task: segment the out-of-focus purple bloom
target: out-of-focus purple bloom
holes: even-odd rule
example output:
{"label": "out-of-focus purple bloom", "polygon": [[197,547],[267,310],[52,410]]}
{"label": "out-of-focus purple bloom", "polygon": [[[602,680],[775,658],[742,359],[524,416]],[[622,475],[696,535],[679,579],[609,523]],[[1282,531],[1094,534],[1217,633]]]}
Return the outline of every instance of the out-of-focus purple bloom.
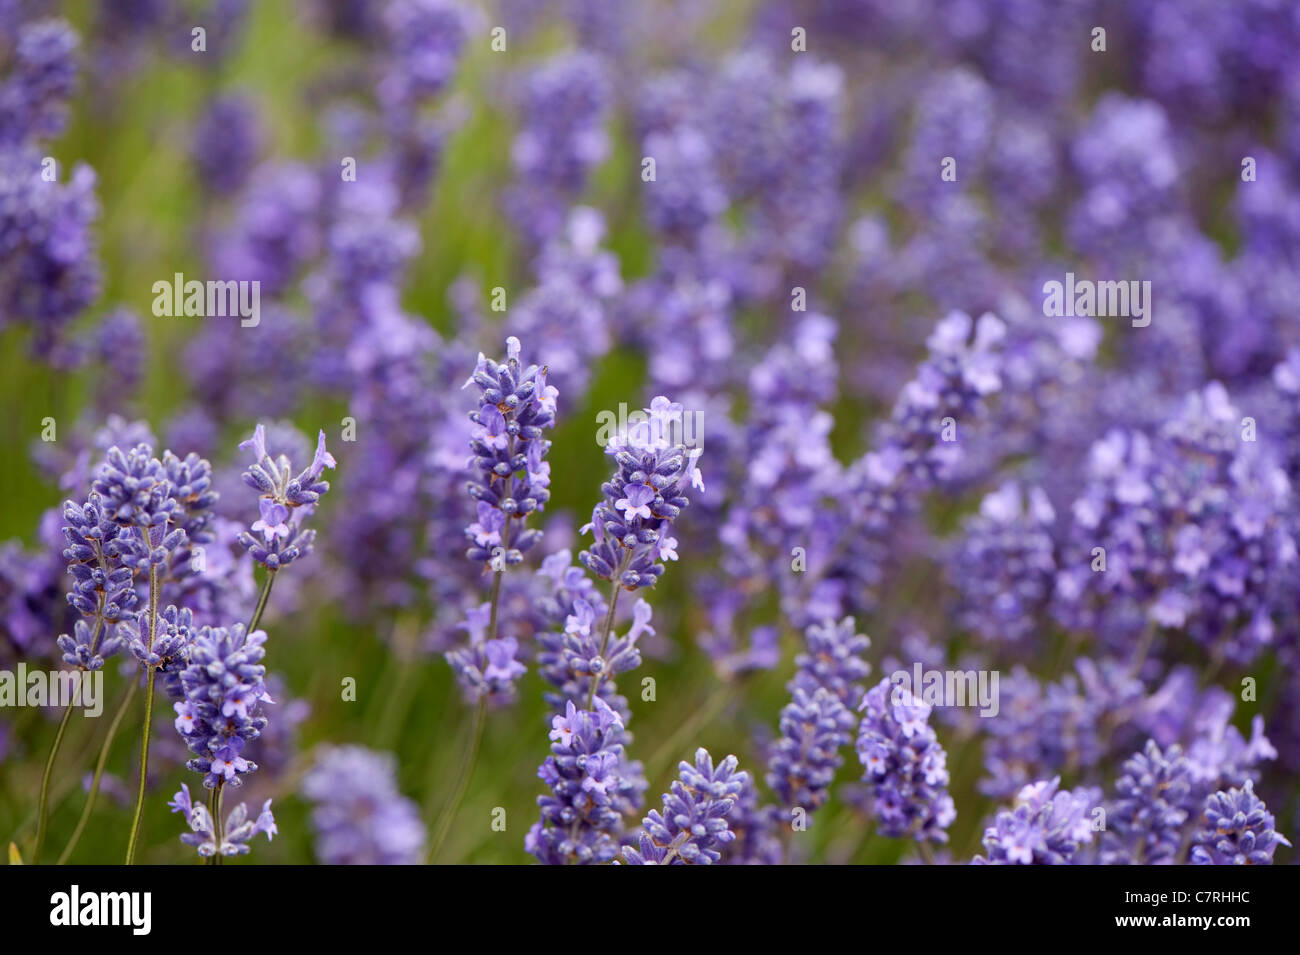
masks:
{"label": "out-of-focus purple bloom", "polygon": [[393,756],[354,746],[326,747],[302,781],[302,794],[315,805],[311,816],[316,835],[316,856],[322,863],[330,865],[411,865],[419,863],[426,832],[415,804],[401,795],[396,785],[396,763]]}
{"label": "out-of-focus purple bloom", "polygon": [[16,27],[12,74],[0,85],[0,146],[35,139],[47,139],[61,133],[66,123],[68,108],[67,102],[75,87],[79,38],[65,19],[47,19],[21,25],[6,23],[7,30]]}
{"label": "out-of-focus purple bloom", "polygon": [[396,0],[383,11],[383,23],[387,47],[384,73],[379,85],[379,98],[390,109],[411,109],[442,92],[453,78],[470,28],[475,25],[474,10],[450,0]]}
{"label": "out-of-focus purple bloom", "polygon": [[232,195],[242,188],[258,159],[263,137],[255,108],[249,99],[237,96],[223,96],[211,101],[197,123],[191,148],[191,156],[202,184],[216,195]]}
{"label": "out-of-focus purple bloom", "polygon": [[567,211],[585,185],[590,171],[607,156],[610,147],[604,126],[610,95],[605,68],[597,57],[586,52],[563,54],[531,70],[521,81],[520,102],[524,121],[512,144],[512,160],[518,178],[505,200],[513,219],[523,227],[526,237],[537,246],[561,232]]}
{"label": "out-of-focus purple bloom", "polygon": [[1154,437],[1138,432],[1113,431],[1093,446],[1089,456],[1089,482],[1073,507],[1074,523],[1056,584],[1057,616],[1069,626],[1097,631],[1116,649],[1126,648],[1147,627],[1183,629],[1199,642],[1236,661],[1247,662],[1279,639],[1279,623],[1294,628],[1286,602],[1300,568],[1290,517],[1290,482],[1263,443],[1241,440],[1242,415],[1218,383],[1191,394]]}
{"label": "out-of-focus purple bloom", "polygon": [[1054,546],[1051,532],[1055,515],[1044,491],[1034,486],[1023,493],[1018,483],[1010,482],[984,498],[978,515],[966,521],[961,538],[948,560],[949,577],[961,592],[962,622],[986,641],[1020,641],[1035,631],[1052,593],[1055,570]]}
{"label": "out-of-focus purple bloom", "polygon": [[100,274],[91,227],[99,212],[94,171],[84,164],[73,167],[70,177],[48,181],[44,178],[41,152],[31,144],[0,145],[0,327],[17,322],[29,324],[34,331],[33,346],[37,354],[48,358],[60,343],[63,327],[99,296]]}

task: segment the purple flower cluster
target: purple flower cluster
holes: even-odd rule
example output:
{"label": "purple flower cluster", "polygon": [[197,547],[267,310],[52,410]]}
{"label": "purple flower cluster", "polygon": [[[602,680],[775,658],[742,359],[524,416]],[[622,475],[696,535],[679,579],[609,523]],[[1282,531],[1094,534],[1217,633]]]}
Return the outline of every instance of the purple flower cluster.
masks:
{"label": "purple flower cluster", "polygon": [[[547,701],[557,707],[561,705],[561,694],[566,699],[601,699],[618,712],[624,721],[628,718],[626,701],[618,695],[613,681],[619,674],[640,666],[641,658],[637,643],[642,634],[655,634],[650,624],[652,610],[644,600],[638,600],[634,609],[632,624],[622,637],[611,629],[606,641],[600,614],[605,608],[604,601],[593,602],[583,596],[572,597],[572,611],[564,616],[561,629],[539,633],[538,638],[543,652],[538,656],[543,676],[562,692],[548,694]],[[579,567],[568,567],[566,577],[587,580]],[[560,552],[566,560],[569,552]]]}
{"label": "purple flower cluster", "polygon": [[947,830],[956,817],[955,803],[948,792],[949,777],[945,752],[928,720],[932,708],[904,688],[885,679],[867,693],[860,707],[864,712],[856,743],[857,752],[865,770],[863,778],[869,785],[873,801],[872,810],[881,833],[893,837],[907,837],[922,841],[947,842]]}
{"label": "purple flower cluster", "polygon": [[635,865],[710,864],[718,862],[722,856],[719,849],[736,839],[729,825],[729,817],[748,781],[748,774],[737,769],[738,759],[730,755],[715,767],[711,755],[702,747],[696,751],[694,764],[684,761],[679,764],[679,778],[672,783],[670,791],[662,797],[663,811],[651,810],[643,821],[642,829],[634,835],[635,845],[623,848],[624,861]]}
{"label": "purple flower cluster", "polygon": [[1270,865],[1278,845],[1292,845],[1285,836],[1275,831],[1274,817],[1254,792],[1252,783],[1248,780],[1242,788],[1218,792],[1206,799],[1203,821],[1204,827],[1196,836],[1197,845],[1192,848],[1191,862],[1200,865]]}
{"label": "purple flower cluster", "polygon": [[1018,795],[1014,809],[999,811],[992,825],[985,830],[983,841],[986,856],[977,856],[973,863],[981,865],[1056,865],[1072,863],[1081,848],[1092,843],[1094,830],[1092,813],[1097,803],[1096,794],[1087,790],[1060,790],[1058,777],[1049,781],[1039,781],[1024,787]]}
{"label": "purple flower cluster", "polygon": [[194,756],[187,764],[191,770],[203,774],[205,787],[212,788],[223,785],[240,786],[242,776],[256,771],[259,766],[241,755],[246,745],[259,736],[268,721],[262,713],[262,704],[272,702],[265,688],[264,645],[268,635],[261,630],[247,634],[242,623],[230,628],[204,627],[194,634],[187,667],[179,674],[179,688],[184,697],[174,704],[176,729]]}
{"label": "purple flower cluster", "polygon": [[629,426],[626,435],[614,435],[605,451],[613,455],[618,468],[612,478],[601,486],[605,499],[594,508],[591,521],[581,532],[591,531],[595,543],[578,556],[581,563],[600,578],[615,581],[627,591],[653,586],[664,570],[663,560],[677,560],[676,539],[668,533],[682,509],[688,506],[687,490],[692,487],[704,491],[704,481],[696,465],[702,450],[681,444],[683,408],[660,395],[653,400],[643,420]]}
{"label": "purple flower cluster", "polygon": [[1124,762],[1122,774],[1115,784],[1116,798],[1107,811],[1107,831],[1103,839],[1102,857],[1106,864],[1167,864],[1180,861],[1177,856],[1183,844],[1184,829],[1190,815],[1187,808],[1192,790],[1189,767],[1177,743],[1163,750],[1154,740],[1148,740],[1144,748]]}
{"label": "purple flower cluster", "polygon": [[470,546],[466,556],[498,570],[521,563],[524,554],[542,537],[540,529],[515,529],[512,520],[525,520],[530,514],[543,509],[550,496],[550,465],[544,460],[551,443],[542,434],[554,425],[557,391],[546,383],[546,368],[533,365],[524,368],[519,363],[520,342],[514,337],[507,339],[507,361],[498,364],[479,353],[477,367],[465,387],[475,383],[481,391],[478,408],[469,415],[475,426],[471,439],[474,467],[478,473],[468,486],[470,496],[476,501],[477,520],[465,530]]}
{"label": "purple flower cluster", "polygon": [[966,313],[954,312],[943,318],[927,341],[930,358],[918,367],[915,378],[905,386],[887,424],[882,428],[874,448],[861,462],[861,480],[871,523],[887,523],[891,515],[919,494],[938,485],[950,472],[961,453],[961,435],[978,417],[981,401],[1001,388],[999,345],[1005,334],[1005,324],[993,314],[984,314],[975,322]]}
{"label": "purple flower cluster", "polygon": [[259,519],[239,535],[239,542],[257,562],[274,571],[309,553],[315,538],[315,530],[304,528],[303,520],[312,514],[321,496],[329,490],[330,484],[322,478],[324,468],[337,466],[334,457],[326,450],[324,431],[320,432],[312,464],[294,477],[289,459],[283,454],[274,461],[267,451],[264,425],[258,424],[252,438],[240,443],[240,449],[252,451],[254,462],[242,476],[245,484],[259,492]]}
{"label": "purple flower cluster", "polygon": [[246,855],[250,850],[249,842],[259,833],[265,833],[269,842],[278,831],[271,809],[271,799],[266,800],[256,819],[249,819],[245,803],[239,803],[231,810],[221,831],[221,843],[218,847],[213,819],[206,806],[193,802],[187,785],[183,783],[169,804],[173,812],[181,812],[192,831],[180,836],[182,843],[195,847],[201,857]]}
{"label": "purple flower cluster", "polygon": [[75,165],[69,177],[59,165],[49,166],[48,147],[37,144],[62,132],[76,78],[78,37],[66,21],[55,19],[19,24],[14,10],[14,24],[6,23],[6,45],[13,44],[12,71],[0,80],[0,328],[17,321],[32,326],[35,353],[50,361],[63,346],[61,331],[99,294],[100,274],[90,227],[98,214],[94,170],[83,164]]}
{"label": "purple flower cluster", "polygon": [[852,713],[831,690],[823,687],[811,693],[796,686],[792,692],[793,699],[781,711],[778,738],[770,749],[766,782],[782,806],[810,813],[820,807],[828,798],[830,785],[843,760],[840,750],[851,740]]}
{"label": "purple flower cluster", "polygon": [[806,649],[796,657],[797,672],[787,686],[793,698],[780,712],[779,737],[769,749],[766,781],[783,808],[811,813],[820,807],[828,797],[830,784],[843,761],[840,751],[850,740],[855,721],[852,710],[864,696],[861,682],[871,670],[863,655],[871,643],[865,635],[857,634],[854,618],[809,625],[805,633]]}
{"label": "purple flower cluster", "polygon": [[75,623],[75,638],[65,634],[58,639],[66,662],[87,669],[96,669],[123,644],[115,633],[105,633],[105,628],[114,628],[138,603],[135,567],[124,558],[136,555],[140,545],[134,529],[115,520],[112,512],[105,512],[98,494],[92,490],[84,506],[65,501],[63,533],[69,546],[63,551],[74,582],[68,594],[68,602],[83,616],[94,620],[93,631],[82,618]]}
{"label": "purple flower cluster", "polygon": [[446,658],[469,703],[484,699],[493,707],[508,705],[515,700],[515,681],[527,671],[515,658],[519,648],[518,640],[513,636],[488,638],[491,604],[485,603],[468,611],[465,627],[469,633],[469,644],[446,653]]}
{"label": "purple flower cluster", "polygon": [[948,559],[949,578],[961,593],[961,621],[985,641],[1019,642],[1034,633],[1052,594],[1056,568],[1052,532],[1055,513],[1044,491],[1036,486],[1023,491],[1014,481],[983,498],[979,513],[966,522],[960,540]]}
{"label": "purple flower cluster", "polygon": [[1299,568],[1290,512],[1290,482],[1264,446],[1243,438],[1244,418],[1221,385],[1213,384],[1187,397],[1181,410],[1153,437],[1140,432],[1112,432],[1093,446],[1089,460],[1090,482],[1074,506],[1074,523],[1057,582],[1058,617],[1069,626],[1101,629],[1122,649],[1148,627],[1178,628],[1231,660],[1248,663],[1279,638],[1279,623],[1289,623],[1285,597]]}
{"label": "purple flower cluster", "polygon": [[609,83],[603,63],[590,53],[563,54],[532,70],[522,80],[519,96],[523,123],[512,144],[511,157],[519,180],[507,196],[507,208],[531,241],[537,245],[561,232],[569,206],[582,189],[592,168],[607,156],[610,148],[604,124],[610,98]]}
{"label": "purple flower cluster", "polygon": [[316,834],[315,850],[319,861],[328,865],[411,865],[419,863],[425,838],[425,829],[415,804],[401,795],[397,787],[395,761],[392,756],[353,745],[324,748],[302,782],[302,794],[314,804],[311,818]]}
{"label": "purple flower cluster", "polygon": [[61,18],[24,23],[16,32],[12,73],[0,86],[0,143],[20,142],[26,139],[46,139],[60,134],[66,123],[69,99],[76,84],[79,38],[67,22]]}
{"label": "purple flower cluster", "polygon": [[618,714],[597,696],[594,711],[577,709],[569,700],[564,715],[553,717],[551,754],[542,765],[537,774],[551,789],[551,794],[538,797],[542,818],[529,829],[524,848],[545,865],[600,864],[612,861],[617,854],[623,830],[623,817],[639,808],[646,785],[638,763],[628,763],[625,755],[623,721]]}

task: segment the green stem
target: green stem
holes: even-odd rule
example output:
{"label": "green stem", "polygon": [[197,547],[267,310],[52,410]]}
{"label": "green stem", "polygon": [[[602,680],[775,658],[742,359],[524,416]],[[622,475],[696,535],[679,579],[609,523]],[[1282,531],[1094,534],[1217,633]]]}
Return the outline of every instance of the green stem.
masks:
{"label": "green stem", "polygon": [[1136,647],[1127,670],[1128,676],[1132,677],[1138,675],[1152,647],[1156,634],[1156,627],[1154,623],[1148,623]]}
{"label": "green stem", "polygon": [[65,864],[76,846],[93,811],[101,781],[115,736],[121,723],[138,688],[136,680],[130,680],[127,692],[114,716],[105,739],[101,747],[87,800],[72,836],[57,862],[58,866]]}
{"label": "green stem", "polygon": [[426,858],[426,864],[431,864],[436,857],[449,831],[452,820],[466,792],[479,749],[485,720],[486,698],[480,698],[474,712],[470,743],[467,748],[460,767],[456,788],[439,818],[436,830]]}
{"label": "green stem", "polygon": [[149,667],[146,681],[145,715],[142,736],[142,755],[137,798],[125,862],[126,865],[133,865],[134,861],[142,818],[146,784],[155,678],[155,668]]}
{"label": "green stem", "polygon": [[[609,641],[613,627],[614,618],[618,600],[621,590],[619,580],[627,562],[626,557],[616,572],[613,579],[607,615],[604,623],[599,655],[603,661],[607,652]],[[602,673],[593,674],[584,709],[590,711],[592,708]]]}
{"label": "green stem", "polygon": [[37,835],[31,863],[38,863],[45,839],[47,824],[49,786],[54,764],[65,734],[73,709],[70,702],[64,709],[53,744],[44,767],[39,800]]}
{"label": "green stem", "polygon": [[261,618],[266,607],[276,574],[275,570],[269,570],[253,615],[247,627],[248,632],[255,630]]}
{"label": "green stem", "polygon": [[687,741],[694,739],[702,728],[712,722],[735,697],[736,683],[727,683],[722,690],[715,693],[708,705],[699,709],[674,732],[667,741],[658,748],[646,763],[648,769],[647,778],[653,781],[666,771],[672,763],[673,757]]}
{"label": "green stem", "polygon": [[[37,833],[32,862],[38,863],[45,839],[48,817],[48,806],[49,786],[54,765],[65,735],[72,711],[70,702],[65,709],[44,768],[39,799]],[[100,636],[103,628],[103,616],[96,616],[95,628],[91,641],[91,650],[92,654],[97,650]],[[104,598],[102,592],[99,597],[99,610],[102,615]],[[78,680],[86,680],[84,670]]]}
{"label": "green stem", "polygon": [[[486,697],[481,695],[475,709],[471,730],[471,737],[462,759],[455,788],[440,816],[426,859],[426,864],[433,863],[449,831],[451,822],[466,792],[476,761],[481,742],[486,708]],[[487,640],[496,640],[498,633],[500,596],[505,567],[504,561],[508,546],[510,526],[508,518],[501,537],[501,569],[495,570],[490,596],[490,615]],[[511,444],[511,455],[513,455],[513,438]]]}
{"label": "green stem", "polygon": [[[133,822],[130,833],[125,865],[133,865],[139,838],[139,831],[142,819],[146,785],[156,668],[147,665],[145,712],[142,734],[142,750],[138,790]],[[151,650],[157,631],[157,624],[159,589],[159,567],[155,563],[150,570],[150,592],[149,629],[146,647]]]}
{"label": "green stem", "polygon": [[207,862],[211,865],[223,865],[221,850],[224,835],[221,821],[223,780],[219,782],[209,793],[209,811],[213,828],[214,843],[216,847],[214,854]]}

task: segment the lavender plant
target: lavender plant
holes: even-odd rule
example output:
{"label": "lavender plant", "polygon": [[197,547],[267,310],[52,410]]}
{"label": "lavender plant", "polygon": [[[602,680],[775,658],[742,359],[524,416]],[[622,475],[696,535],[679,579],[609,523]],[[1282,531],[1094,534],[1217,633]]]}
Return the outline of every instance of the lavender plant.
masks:
{"label": "lavender plant", "polygon": [[[1286,3],[1156,0],[1134,5],[977,0],[952,10],[928,3],[630,4],[504,0],[487,16],[461,0],[300,4],[284,19],[250,16],[243,0],[200,5],[201,38],[174,4],[138,3],[59,18],[59,2],[0,0],[0,353],[9,456],[0,545],[0,674],[20,666],[112,691],[106,732],[54,698],[18,712],[0,680],[0,795],[22,860],[95,861],[117,839],[133,862],[243,856],[304,774],[319,862],[757,863],[967,859],[990,864],[1258,864],[1293,861],[1284,835],[1300,766],[1300,630],[1295,482],[1300,475],[1300,69],[1300,24]],[[461,814],[521,809],[525,797],[504,784],[543,713],[551,742],[535,824],[520,839],[448,838]],[[605,441],[611,472],[588,522],[581,480],[598,456],[578,433],[628,392],[659,396]],[[917,666],[946,676],[999,675],[987,708],[916,698],[880,677]],[[161,784],[183,818],[183,844],[147,848],[143,805]],[[352,747],[297,754],[294,726],[330,736],[340,713],[379,753]],[[314,448],[292,423],[324,414],[355,452],[338,484],[322,432]],[[172,318],[139,309],[153,280],[201,287]],[[764,772],[745,773],[697,748],[716,731]],[[237,63],[295,63],[273,91]],[[132,732],[144,696],[139,782],[119,737]],[[156,690],[171,701],[177,734],[152,732]],[[79,778],[89,791],[69,832],[66,792]],[[463,741],[435,728],[445,712],[464,712]],[[855,733],[862,779],[838,779]],[[226,440],[252,420],[241,469]],[[245,803],[223,811],[222,791],[243,783]],[[670,789],[648,816],[641,805],[650,787]],[[315,574],[281,574],[315,551]],[[167,773],[203,779],[206,801]],[[307,842],[285,838],[275,849],[292,860]],[[670,785],[672,759],[699,750]],[[698,472],[707,422],[710,481]],[[478,353],[505,337],[504,361]]]}

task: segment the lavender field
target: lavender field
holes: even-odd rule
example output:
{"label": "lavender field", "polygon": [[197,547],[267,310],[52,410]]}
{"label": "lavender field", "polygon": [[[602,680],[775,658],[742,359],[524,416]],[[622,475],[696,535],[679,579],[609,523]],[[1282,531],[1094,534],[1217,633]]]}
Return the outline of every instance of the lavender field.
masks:
{"label": "lavender field", "polygon": [[1300,8],[1287,0],[90,0],[0,0],[0,846],[10,864],[589,864],[1254,865],[1294,863],[1300,799]]}

